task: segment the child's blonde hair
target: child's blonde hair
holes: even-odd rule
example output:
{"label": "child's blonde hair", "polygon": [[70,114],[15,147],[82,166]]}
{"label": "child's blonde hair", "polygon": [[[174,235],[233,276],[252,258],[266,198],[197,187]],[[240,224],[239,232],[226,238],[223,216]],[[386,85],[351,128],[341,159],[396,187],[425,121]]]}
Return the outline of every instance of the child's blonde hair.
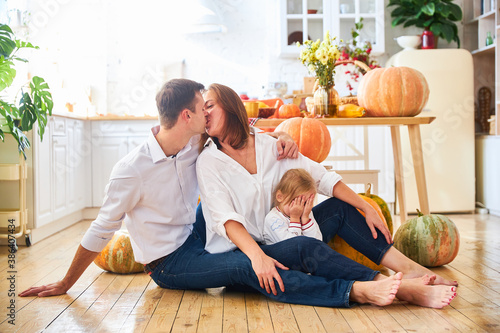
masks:
{"label": "child's blonde hair", "polygon": [[286,172],[285,173],[276,187],[273,194],[273,203],[276,207],[279,203],[276,198],[278,191],[281,191],[284,197],[282,204],[286,205],[290,202],[296,197],[302,194],[312,190],[316,190],[316,183],[310,174],[310,173],[303,169],[300,168],[296,169],[291,169]]}

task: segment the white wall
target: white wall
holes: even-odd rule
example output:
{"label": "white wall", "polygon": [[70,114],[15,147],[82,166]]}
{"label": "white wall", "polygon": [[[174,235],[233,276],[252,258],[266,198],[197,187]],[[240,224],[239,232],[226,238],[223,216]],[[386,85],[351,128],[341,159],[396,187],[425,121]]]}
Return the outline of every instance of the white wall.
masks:
{"label": "white wall", "polygon": [[[31,0],[27,6],[31,13],[30,38],[42,48],[35,53],[33,68],[40,74],[45,76],[55,90],[55,97],[59,107],[63,108],[66,102],[75,103],[75,111],[86,112],[88,104],[87,91],[91,86],[92,100],[99,113],[138,114],[155,114],[154,96],[161,83],[173,77],[183,76],[208,84],[215,82],[226,84],[241,92],[257,97],[261,94],[261,88],[270,82],[287,81],[289,92],[302,88],[302,78],[308,74],[304,66],[296,59],[279,57],[278,50],[279,30],[279,0],[222,0],[213,2],[227,27],[227,33],[184,35],[182,25],[190,19],[192,12],[191,8],[180,5],[178,1],[151,1],[142,3],[129,0],[90,0]],[[391,28],[390,10],[386,9],[385,15],[386,37],[386,53],[379,58],[381,64],[400,49],[394,40],[396,36],[421,33],[418,28]],[[438,47],[455,47],[441,40]],[[456,0],[457,5],[464,0]]]}

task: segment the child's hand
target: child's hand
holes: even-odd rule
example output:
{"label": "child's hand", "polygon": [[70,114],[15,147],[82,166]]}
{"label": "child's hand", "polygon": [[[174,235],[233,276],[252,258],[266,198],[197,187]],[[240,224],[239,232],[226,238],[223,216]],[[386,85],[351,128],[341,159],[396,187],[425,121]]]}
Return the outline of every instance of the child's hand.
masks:
{"label": "child's hand", "polygon": [[305,202],[306,202],[302,196],[296,197],[298,198],[293,199],[291,203],[290,204],[290,220],[296,222],[297,222],[301,221],[301,217],[303,214]]}
{"label": "child's hand", "polygon": [[314,193],[307,198],[304,198],[304,209],[301,218],[301,223],[304,224],[308,223],[310,214],[314,205]]}

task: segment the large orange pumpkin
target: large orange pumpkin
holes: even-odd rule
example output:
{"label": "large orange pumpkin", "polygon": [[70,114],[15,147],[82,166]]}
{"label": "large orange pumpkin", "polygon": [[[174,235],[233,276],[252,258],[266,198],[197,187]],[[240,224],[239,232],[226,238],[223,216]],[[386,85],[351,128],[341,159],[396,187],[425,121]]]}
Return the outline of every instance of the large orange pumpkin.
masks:
{"label": "large orange pumpkin", "polygon": [[134,256],[130,240],[130,237],[127,231],[122,230],[116,233],[106,246],[96,258],[94,262],[96,265],[104,270],[116,273],[121,273],[123,274],[140,272],[144,271],[144,266],[134,260]]}
{"label": "large orange pumpkin", "polygon": [[316,119],[296,117],[284,121],[278,125],[275,131],[282,131],[288,133],[299,147],[299,152],[305,156],[319,163],[325,160],[330,151],[331,145],[331,139],[330,134],[325,124]]}
{"label": "large orange pumpkin", "polygon": [[281,118],[287,118],[300,117],[301,115],[300,109],[298,105],[294,104],[284,104],[279,108],[278,117]]}
{"label": "large orange pumpkin", "polygon": [[433,267],[444,265],[450,263],[457,255],[459,250],[460,240],[458,229],[454,223],[444,215],[434,214],[424,215],[418,211],[418,216],[408,220],[399,227],[394,238],[394,246],[409,258],[424,266]]}
{"label": "large orange pumpkin", "polygon": [[370,71],[364,75],[358,88],[358,105],[366,109],[366,115],[370,117],[406,117],[418,115],[421,112],[428,100],[429,94],[429,88],[426,79],[422,73],[414,69],[407,67],[391,67],[389,68],[378,68]]}
{"label": "large orange pumpkin", "polygon": [[[365,256],[353,248],[348,244],[342,238],[337,235],[327,244],[337,252],[353,260],[374,270],[380,270],[385,266],[376,264]],[[366,196],[359,194],[359,196],[367,202],[376,210],[382,221],[386,222],[383,214],[380,208],[376,202],[372,199]],[[392,223],[389,228],[389,230],[392,236]],[[366,215],[360,210],[359,210],[361,214]]]}

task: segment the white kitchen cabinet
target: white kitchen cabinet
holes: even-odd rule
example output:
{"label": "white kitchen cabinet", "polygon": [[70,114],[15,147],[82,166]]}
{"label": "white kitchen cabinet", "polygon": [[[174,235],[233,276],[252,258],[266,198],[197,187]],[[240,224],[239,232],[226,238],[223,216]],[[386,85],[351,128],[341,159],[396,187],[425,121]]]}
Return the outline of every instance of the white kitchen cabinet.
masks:
{"label": "white kitchen cabinet", "polygon": [[364,26],[358,39],[360,41],[368,41],[372,43],[372,54],[381,54],[385,52],[384,21],[384,0],[280,0],[280,55],[285,56],[299,56],[300,49],[295,45],[297,41],[302,42],[309,39],[313,40],[322,39],[326,31],[330,31],[330,35],[346,41],[352,39],[351,30],[362,17]]}
{"label": "white kitchen cabinet", "polygon": [[34,224],[37,228],[78,211],[85,207],[85,198],[86,188],[90,174],[85,167],[85,158],[90,158],[90,151],[86,154],[83,148],[86,144],[85,127],[87,121],[54,116],[49,118],[43,142],[38,137],[34,138],[34,188],[35,197],[34,202],[35,209]]}
{"label": "white kitchen cabinet", "polygon": [[100,207],[104,198],[105,188],[109,180],[110,175],[113,168],[116,163],[129,152],[147,139],[149,130],[159,122],[155,120],[116,120],[110,121],[105,120],[101,121],[92,121],[92,207]]}

